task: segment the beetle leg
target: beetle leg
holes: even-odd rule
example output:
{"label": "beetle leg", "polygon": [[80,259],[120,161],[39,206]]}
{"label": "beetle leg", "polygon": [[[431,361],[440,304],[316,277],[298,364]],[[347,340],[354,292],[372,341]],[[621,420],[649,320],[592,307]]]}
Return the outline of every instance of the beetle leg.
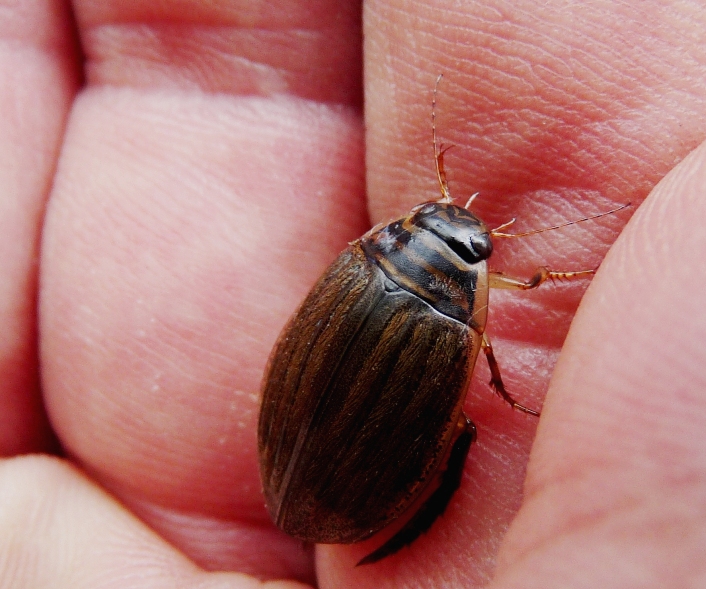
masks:
{"label": "beetle leg", "polygon": [[438,486],[409,520],[405,523],[403,527],[381,546],[358,562],[356,566],[373,563],[395,553],[405,546],[409,545],[418,537],[429,529],[433,523],[445,510],[451,498],[460,485],[463,470],[468,452],[477,435],[475,425],[462,413],[457,424],[458,434],[453,444],[446,463],[446,468],[440,476]]}
{"label": "beetle leg", "polygon": [[490,384],[502,398],[514,408],[531,415],[540,416],[539,412],[526,407],[516,402],[507,391],[503,382],[498,364],[493,352],[492,345],[487,335],[483,333],[481,346],[486,356],[491,373],[491,377]]}
{"label": "beetle leg", "polygon": [[500,272],[489,272],[489,284],[490,288],[525,290],[536,288],[544,282],[549,279],[553,280],[558,279],[572,279],[578,277],[595,274],[595,269],[569,272],[561,272],[553,271],[546,267],[539,267],[534,274],[529,280],[525,280],[508,276]]}

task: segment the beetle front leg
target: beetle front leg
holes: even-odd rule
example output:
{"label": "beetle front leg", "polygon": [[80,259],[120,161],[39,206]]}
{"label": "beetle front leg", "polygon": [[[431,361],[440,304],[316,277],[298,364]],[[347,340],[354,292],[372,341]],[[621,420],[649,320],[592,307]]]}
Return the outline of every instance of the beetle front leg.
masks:
{"label": "beetle front leg", "polygon": [[534,274],[529,280],[525,280],[508,276],[500,272],[489,272],[489,284],[490,288],[525,290],[536,288],[544,282],[549,279],[553,280],[558,279],[571,279],[582,276],[595,274],[595,270],[587,270],[568,272],[561,272],[553,271],[546,267],[539,267]]}
{"label": "beetle front leg", "polygon": [[501,377],[499,366],[493,352],[491,343],[487,335],[483,333],[481,346],[488,362],[491,373],[491,379],[490,384],[502,398],[514,408],[519,410],[525,413],[539,417],[540,413],[516,402],[507,391]]}

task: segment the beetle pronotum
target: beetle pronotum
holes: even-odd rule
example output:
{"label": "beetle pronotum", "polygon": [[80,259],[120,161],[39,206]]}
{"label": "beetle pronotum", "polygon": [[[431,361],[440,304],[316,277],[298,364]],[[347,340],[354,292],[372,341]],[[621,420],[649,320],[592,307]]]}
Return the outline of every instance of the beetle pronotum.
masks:
{"label": "beetle pronotum", "polygon": [[512,221],[492,230],[466,208],[454,205],[448,189],[443,166],[444,149],[437,148],[435,120],[437,83],[432,104],[432,126],[435,166],[442,198],[415,206],[407,216],[374,228],[350,244],[324,273],[284,329],[271,354],[265,376],[258,434],[261,477],[268,510],[276,524],[291,536],[317,543],[352,543],[366,539],[401,517],[408,519],[400,531],[358,564],[374,562],[412,542],[442,513],[459,484],[467,453],[477,433],[474,425],[461,410],[478,353],[483,350],[490,366],[492,387],[512,407],[534,416],[539,413],[516,402],[505,388],[486,328],[489,288],[532,289],[551,278],[570,278],[590,274],[595,271],[557,272],[541,266],[528,281],[488,270],[487,261],[493,250],[492,238],[524,236],[603,216],[624,208],[531,232],[516,234],[503,233]]}

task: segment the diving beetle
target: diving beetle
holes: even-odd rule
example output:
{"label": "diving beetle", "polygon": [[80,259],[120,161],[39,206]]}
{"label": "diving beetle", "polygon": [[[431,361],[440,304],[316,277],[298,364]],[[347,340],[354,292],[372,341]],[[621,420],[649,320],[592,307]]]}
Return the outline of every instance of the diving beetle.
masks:
{"label": "diving beetle", "polygon": [[595,271],[557,272],[542,267],[527,281],[488,270],[494,237],[524,236],[603,216],[624,208],[528,233],[508,234],[502,232],[510,223],[491,230],[466,207],[455,206],[450,196],[443,165],[444,150],[437,147],[435,120],[437,82],[432,99],[432,127],[435,167],[442,198],[415,206],[406,216],[374,228],[350,244],[326,270],[284,328],[270,356],[264,380],[258,430],[260,472],[267,508],[275,524],[291,536],[314,543],[352,543],[365,540],[401,517],[408,519],[399,532],[357,564],[373,563],[399,550],[427,530],[443,511],[459,485],[467,453],[476,436],[476,428],[461,410],[477,356],[482,349],[490,366],[492,388],[514,408],[537,417],[539,413],[516,402],[506,390],[486,330],[489,288],[534,289],[548,279],[589,275]]}

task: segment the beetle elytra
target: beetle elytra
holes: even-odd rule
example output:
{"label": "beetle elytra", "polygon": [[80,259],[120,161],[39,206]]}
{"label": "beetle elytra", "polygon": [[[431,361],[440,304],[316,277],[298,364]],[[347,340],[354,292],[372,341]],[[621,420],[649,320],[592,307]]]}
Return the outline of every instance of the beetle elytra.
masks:
{"label": "beetle elytra", "polygon": [[452,204],[443,168],[444,149],[437,149],[435,122],[435,86],[432,116],[434,154],[441,199],[415,206],[409,214],[383,226],[378,226],[350,244],[324,273],[284,329],[271,354],[265,376],[258,434],[261,478],[268,510],[275,523],[289,535],[315,543],[352,543],[366,539],[401,517],[408,521],[399,532],[358,564],[374,562],[412,542],[442,513],[459,483],[467,454],[477,431],[462,409],[472,371],[481,349],[487,358],[492,376],[491,385],[510,406],[535,416],[539,413],[518,403],[506,392],[486,329],[489,288],[532,289],[551,278],[570,278],[590,274],[595,271],[557,272],[541,267],[530,280],[516,279],[487,269],[495,237],[523,236],[605,215],[620,209],[522,235],[502,233],[509,223],[492,231],[467,208]]}

